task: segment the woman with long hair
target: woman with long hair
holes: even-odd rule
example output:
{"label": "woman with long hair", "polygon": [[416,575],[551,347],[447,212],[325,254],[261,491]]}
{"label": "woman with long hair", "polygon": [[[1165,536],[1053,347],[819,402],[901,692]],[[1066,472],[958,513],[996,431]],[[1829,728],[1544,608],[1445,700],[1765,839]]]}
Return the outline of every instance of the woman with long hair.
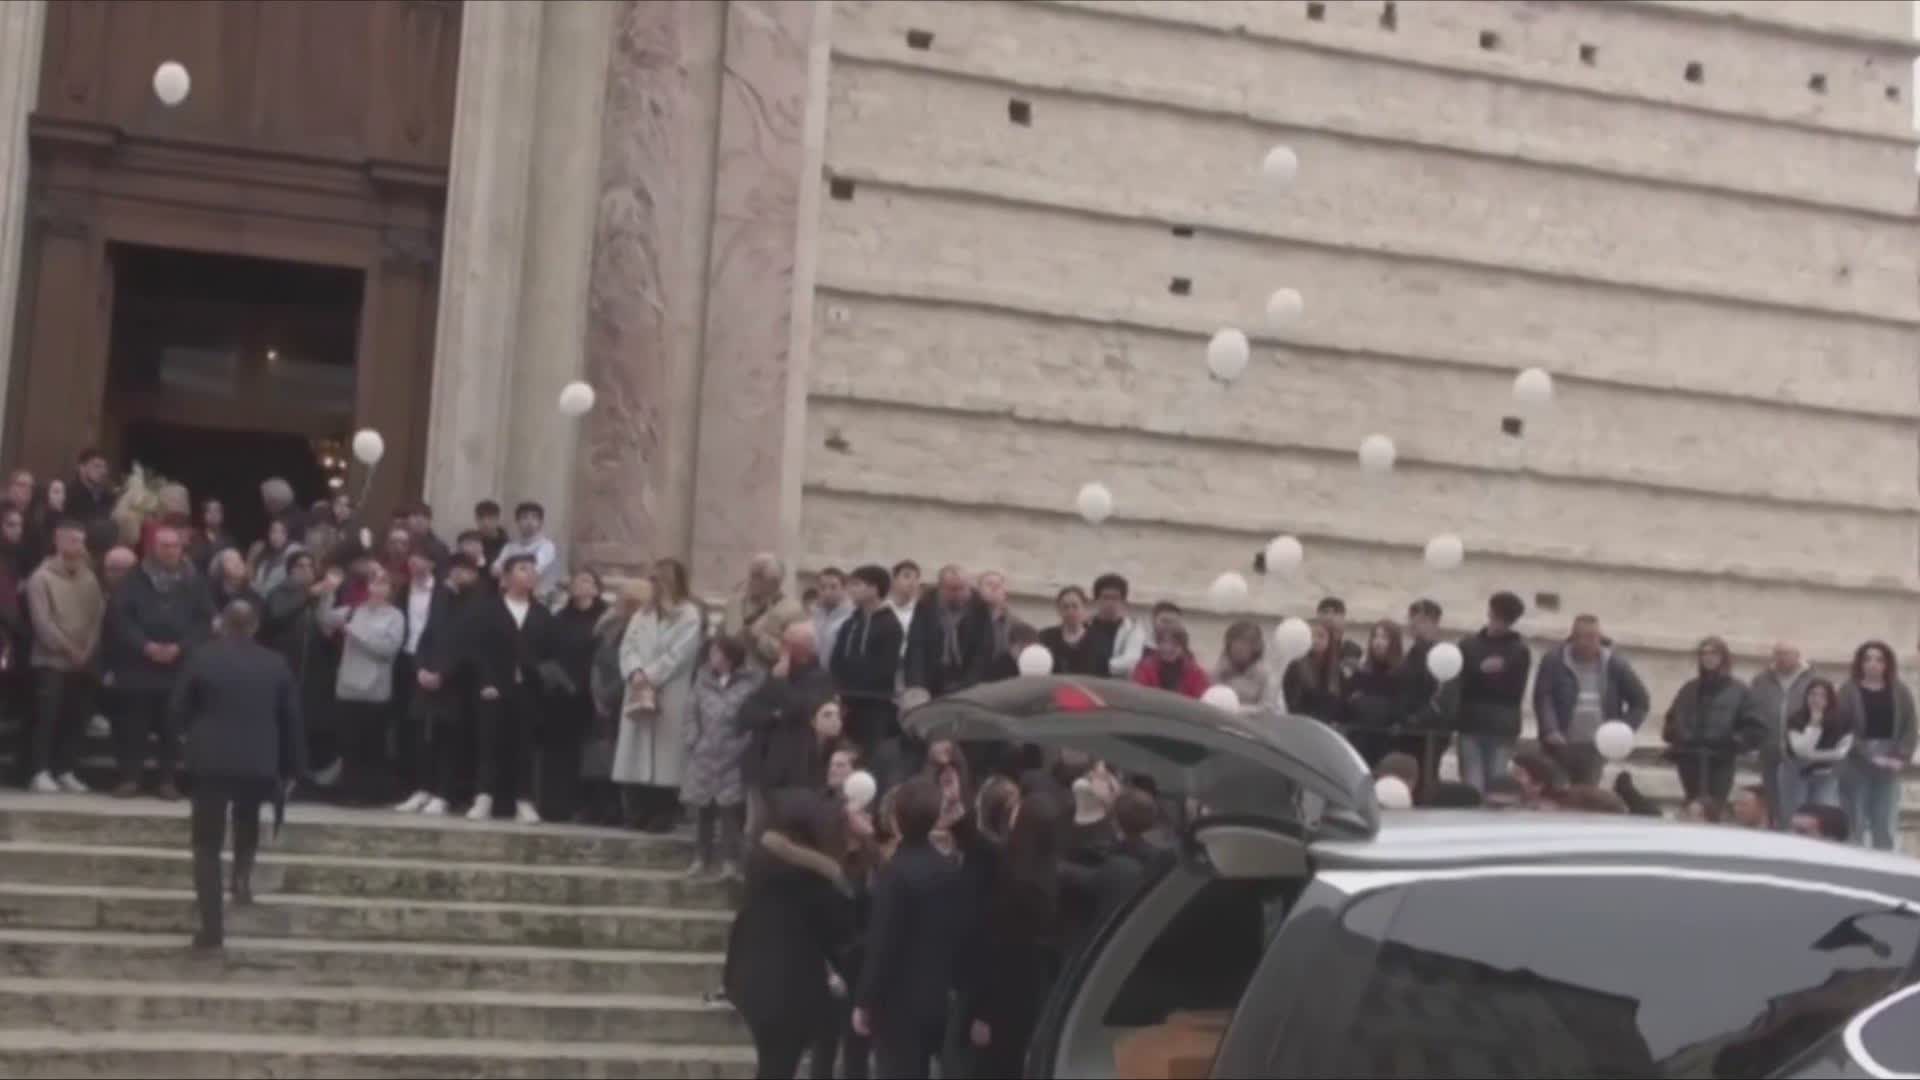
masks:
{"label": "woman with long hair", "polygon": [[217,498],[207,498],[202,501],[199,522],[192,532],[188,546],[189,556],[197,570],[210,573],[212,559],[226,550],[237,546],[225,526],[224,504]]}
{"label": "woman with long hair", "polygon": [[1804,703],[1787,718],[1784,757],[1779,780],[1781,811],[1780,822],[1788,821],[1799,808],[1806,805],[1843,806],[1840,791],[1840,773],[1854,742],[1847,718],[1838,707],[1839,695],[1832,681],[1816,676],[1806,685]]}
{"label": "woman with long hair", "polygon": [[598,642],[596,632],[608,609],[599,574],[583,568],[571,575],[565,603],[555,612],[550,639],[551,678],[544,679],[549,714],[541,726],[540,783],[537,788],[538,809],[544,821],[573,821],[582,803],[582,749],[594,724],[592,669]]}
{"label": "woman with long hair", "polygon": [[616,826],[623,823],[619,790],[612,780],[611,773],[626,686],[620,670],[619,652],[633,615],[652,600],[652,583],[644,578],[625,583],[595,626],[595,651],[589,680],[595,720],[582,754],[583,823]]}
{"label": "woman with long hair", "polygon": [[1724,805],[1731,791],[1736,757],[1743,750],[1757,745],[1765,729],[1752,709],[1747,686],[1733,677],[1731,653],[1723,638],[1711,636],[1702,640],[1697,650],[1698,674],[1681,687],[1666,715],[1663,736],[1680,777],[1686,801],[1705,799],[1715,806]]}
{"label": "woman with long hair", "polygon": [[[253,587],[256,593],[263,596],[271,594],[286,577],[288,558],[300,548],[292,543],[286,518],[276,518],[268,522],[265,538],[254,545],[250,557],[253,574]],[[316,549],[316,557],[324,557],[328,552]]]}
{"label": "woman with long hair", "polygon": [[745,792],[741,765],[753,736],[743,731],[736,722],[743,704],[762,683],[765,675],[747,661],[746,647],[738,638],[717,637],[708,642],[705,661],[696,674],[692,708],[683,730],[685,759],[680,792],[681,804],[696,823],[696,849],[689,876],[736,877],[740,863],[740,842],[745,820]]}
{"label": "woman with long hair", "polygon": [[1913,758],[1917,734],[1915,696],[1898,677],[1895,655],[1887,644],[1878,640],[1865,642],[1856,650],[1849,681],[1840,691],[1839,712],[1854,737],[1841,778],[1856,840],[1882,850],[1893,850],[1897,842],[1902,786],[1900,771]]}
{"label": "woman with long hair", "polygon": [[1233,688],[1242,705],[1269,706],[1278,702],[1281,695],[1281,680],[1264,658],[1265,636],[1257,624],[1245,620],[1232,623],[1225,633],[1222,654],[1213,674],[1213,683]]}
{"label": "woman with long hair", "polygon": [[1391,620],[1381,620],[1371,628],[1362,659],[1350,677],[1345,705],[1346,735],[1372,770],[1385,756],[1403,748],[1396,743],[1404,737],[1400,733],[1411,710],[1410,692],[1403,668],[1404,648],[1400,627]]}
{"label": "woman with long hair", "polygon": [[1166,690],[1196,699],[1202,697],[1211,684],[1206,672],[1191,651],[1189,634],[1184,625],[1170,620],[1156,627],[1154,634],[1154,647],[1142,656],[1133,671],[1133,681],[1137,684]]}
{"label": "woman with long hair", "polygon": [[1105,677],[1109,674],[1111,645],[1100,638],[1091,625],[1091,604],[1084,590],[1075,584],[1060,590],[1056,597],[1056,610],[1061,620],[1058,624],[1041,631],[1039,641],[1052,655],[1054,673]]}
{"label": "woman with long hair", "polygon": [[725,994],[744,1019],[756,1047],[758,1077],[793,1080],[805,1050],[834,1015],[833,985],[844,988],[843,957],[854,935],[852,897],[842,862],[846,848],[844,810],[816,790],[782,790],[770,796],[770,826],[748,857],[744,900],[729,934],[724,973]]}
{"label": "woman with long hair", "polygon": [[384,802],[392,796],[386,746],[388,705],[392,698],[395,662],[405,641],[405,613],[391,602],[393,582],[387,574],[376,571],[369,580],[364,601],[352,607],[336,607],[328,615],[328,624],[339,628],[342,652],[335,683],[337,727],[348,763],[347,794],[351,801],[366,804]]}
{"label": "woman with long hair", "polygon": [[694,672],[699,663],[704,620],[699,606],[692,600],[687,567],[676,559],[660,559],[653,574],[654,604],[634,615],[621,648],[621,671],[629,687],[613,767],[614,782],[629,786],[639,825],[649,831],[665,832],[676,824],[684,754],[683,728],[692,702]]}
{"label": "woman with long hair", "polygon": [[1346,676],[1338,642],[1332,629],[1325,620],[1316,618],[1311,624],[1312,639],[1308,654],[1293,661],[1283,675],[1283,695],[1288,713],[1315,718],[1336,728],[1342,724],[1345,714]]}
{"label": "woman with long hair", "polygon": [[1012,808],[1010,829],[988,889],[981,925],[975,985],[970,1001],[968,1036],[976,1054],[974,1075],[990,1077],[1020,1076],[1027,1047],[1058,968],[1060,940],[1060,869],[1063,809],[1044,793],[1019,802]]}

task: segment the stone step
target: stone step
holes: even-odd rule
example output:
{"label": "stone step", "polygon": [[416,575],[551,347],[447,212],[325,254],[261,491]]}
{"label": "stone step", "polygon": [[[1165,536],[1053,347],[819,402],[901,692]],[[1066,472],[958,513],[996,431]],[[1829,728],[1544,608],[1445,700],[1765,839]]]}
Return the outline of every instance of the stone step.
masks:
{"label": "stone step", "polygon": [[[263,829],[262,848],[286,853],[399,859],[574,866],[614,866],[641,869],[677,869],[685,866],[691,854],[686,838],[562,824],[522,826],[507,822],[470,822],[458,817],[440,818],[314,805],[289,807],[287,824],[275,838]],[[116,800],[106,796],[34,795],[14,792],[0,794],[0,841],[21,841],[68,846],[154,847],[185,851],[188,844],[187,806],[150,799]]]}
{"label": "stone step", "polygon": [[[440,990],[506,990],[548,993],[600,993],[696,997],[720,985],[722,955],[679,949],[660,951],[434,943],[345,941],[232,937],[223,951],[205,955],[188,950],[184,933],[132,933],[97,930],[0,928],[0,978],[37,978],[150,983],[213,982],[235,985],[374,987]],[[0,1067],[0,1076],[20,1075]]]}
{"label": "stone step", "polygon": [[[228,935],[357,941],[449,942],[471,946],[520,945],[551,947],[723,951],[733,915],[725,910],[547,905],[399,900],[371,897],[259,895],[256,905],[227,908]],[[191,890],[0,883],[0,926],[41,929],[98,930],[189,934],[199,925]]]}
{"label": "stone step", "polygon": [[[627,905],[681,909],[724,909],[730,904],[731,890],[718,882],[688,880],[677,870],[631,870],[603,867],[363,858],[273,852],[263,853],[255,869],[254,886],[261,895],[344,896],[407,899],[600,906]],[[46,884],[82,884],[118,887],[191,888],[191,855],[185,850],[24,842],[0,842],[0,861],[9,879]]]}
{"label": "stone step", "polygon": [[379,986],[328,987],[236,985],[215,982],[131,984],[123,981],[0,978],[0,1030],[43,1029],[85,1033],[219,1032],[243,1035],[324,1036],[346,1039],[426,1038],[564,1043],[644,1042],[651,1044],[729,1045],[744,1042],[745,1030],[733,1009],[694,998],[593,994],[553,994],[519,990],[466,991],[393,989]]}
{"label": "stone step", "polygon": [[456,1076],[486,1080],[597,1080],[620,1077],[724,1078],[752,1076],[753,1051],[735,1046],[680,1046],[638,1043],[556,1046],[508,1040],[478,1041],[425,1038],[362,1039],[185,1032],[72,1032],[53,1030],[0,1031],[0,1076],[97,1080],[175,1076],[220,1080],[247,1077],[412,1078],[426,1076]]}

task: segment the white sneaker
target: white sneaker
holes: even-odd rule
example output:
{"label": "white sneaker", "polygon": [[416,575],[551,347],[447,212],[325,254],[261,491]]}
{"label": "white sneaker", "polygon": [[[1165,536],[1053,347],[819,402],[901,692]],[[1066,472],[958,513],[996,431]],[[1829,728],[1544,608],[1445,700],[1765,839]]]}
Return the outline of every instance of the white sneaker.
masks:
{"label": "white sneaker", "polygon": [[433,797],[421,808],[420,813],[426,816],[442,817],[448,814],[449,806],[445,799]]}
{"label": "white sneaker", "polygon": [[91,788],[78,778],[73,772],[69,771],[57,777],[56,780],[61,790],[70,794],[91,794]]}
{"label": "white sneaker", "polygon": [[469,821],[486,821],[491,819],[493,815],[493,801],[491,796],[486,794],[475,795],[474,800],[466,816]]}
{"label": "white sneaker", "polygon": [[518,823],[526,825],[542,824],[542,819],[531,800],[518,800],[516,807],[516,819]]}
{"label": "white sneaker", "polygon": [[322,788],[330,788],[336,785],[339,781],[343,771],[344,758],[336,758],[330,765],[312,773],[311,778],[315,785]]}
{"label": "white sneaker", "polygon": [[113,732],[110,720],[103,715],[96,714],[89,718],[85,736],[90,740],[101,741],[111,739]]}
{"label": "white sneaker", "polygon": [[422,790],[416,792],[410,797],[395,807],[396,812],[408,814],[421,812],[432,799],[431,794]]}
{"label": "white sneaker", "polygon": [[46,771],[41,771],[33,777],[29,787],[32,792],[40,794],[57,794],[61,792],[61,788],[51,773]]}

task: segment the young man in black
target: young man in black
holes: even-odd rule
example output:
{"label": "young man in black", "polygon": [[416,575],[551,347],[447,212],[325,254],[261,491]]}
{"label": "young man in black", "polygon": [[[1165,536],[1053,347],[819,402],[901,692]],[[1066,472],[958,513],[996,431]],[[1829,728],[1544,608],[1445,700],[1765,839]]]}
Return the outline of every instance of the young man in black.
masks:
{"label": "young man in black", "polygon": [[475,725],[476,795],[467,816],[470,820],[491,819],[495,792],[509,792],[516,801],[516,818],[525,825],[540,822],[533,799],[534,731],[539,719],[541,687],[539,667],[548,657],[551,614],[534,595],[539,574],[532,556],[510,556],[502,566],[500,595],[476,597],[466,627],[466,648],[476,684]]}

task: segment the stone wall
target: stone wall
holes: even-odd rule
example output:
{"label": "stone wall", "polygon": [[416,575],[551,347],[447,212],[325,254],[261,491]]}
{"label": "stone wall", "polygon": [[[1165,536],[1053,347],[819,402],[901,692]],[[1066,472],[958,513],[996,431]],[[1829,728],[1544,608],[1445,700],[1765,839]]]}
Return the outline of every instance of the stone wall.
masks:
{"label": "stone wall", "polygon": [[[1577,611],[1596,610],[1669,694],[1700,634],[1723,632],[1749,657],[1784,635],[1832,662],[1872,635],[1908,651],[1920,635],[1920,460],[1911,59],[1904,6],[1887,4],[1326,2],[844,3],[835,6],[805,451],[802,568],[884,557],[1005,566],[1028,603],[1110,567],[1198,611],[1210,650],[1217,618],[1305,611],[1325,591],[1346,597],[1357,621],[1399,614],[1413,595],[1435,594],[1464,628],[1496,587],[1558,600],[1527,625],[1545,640]],[[1245,613],[1207,611],[1206,585],[1285,530],[1308,544],[1302,579],[1258,585]],[[1556,375],[1557,402],[1517,440],[1501,434],[1513,372],[1538,364]],[[1255,336],[1254,364],[1231,389],[1206,378],[1205,336],[1226,324]],[[1439,580],[1421,565],[1420,545],[1443,530],[1466,538],[1468,567]],[[1073,493],[1091,479],[1114,489],[1117,517],[1097,531],[1072,516]],[[1373,430],[1397,439],[1400,467],[1377,481],[1359,473],[1353,450]],[[1300,153],[1299,180],[1277,196],[1260,184],[1259,159],[1276,142]],[[1264,296],[1283,285],[1305,294],[1306,316],[1279,335],[1261,325]]]}

